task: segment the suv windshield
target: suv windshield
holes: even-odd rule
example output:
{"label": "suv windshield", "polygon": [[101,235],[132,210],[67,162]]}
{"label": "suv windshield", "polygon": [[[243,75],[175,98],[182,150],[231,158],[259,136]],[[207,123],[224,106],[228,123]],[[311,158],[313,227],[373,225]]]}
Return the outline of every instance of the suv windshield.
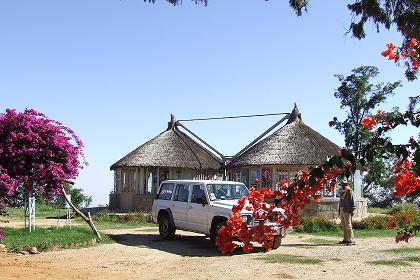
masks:
{"label": "suv windshield", "polygon": [[240,184],[235,185],[233,184],[207,184],[206,187],[211,201],[218,200],[230,200],[237,199],[243,196],[248,194],[248,190],[244,185]]}

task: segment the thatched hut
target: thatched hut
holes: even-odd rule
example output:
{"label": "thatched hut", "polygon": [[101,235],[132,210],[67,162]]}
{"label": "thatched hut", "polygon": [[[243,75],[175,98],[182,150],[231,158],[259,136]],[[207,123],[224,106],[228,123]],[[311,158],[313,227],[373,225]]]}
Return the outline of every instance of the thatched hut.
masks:
{"label": "thatched hut", "polygon": [[220,179],[223,165],[223,161],[179,129],[175,117],[171,114],[171,120],[168,124],[168,128],[160,134],[137,148],[119,160],[109,168],[114,171],[114,188],[113,192],[110,196],[110,207],[116,209],[127,209],[148,210],[151,206],[151,202],[161,181],[168,179]]}
{"label": "thatched hut", "polygon": [[[257,178],[260,180],[259,187],[268,187],[274,189],[278,188],[278,183],[282,180],[291,181],[296,173],[301,170],[309,170],[309,167],[324,163],[328,156],[334,155],[338,153],[340,148],[335,144],[308,126],[303,122],[302,117],[296,105],[295,106],[286,124],[268,137],[256,143],[240,154],[234,157],[228,167],[228,175],[229,179],[243,182],[248,185],[253,185]],[[309,205],[306,210],[306,214],[317,215],[322,215],[335,219],[338,215],[338,199],[335,192],[329,193],[325,190],[322,194],[323,198],[320,204]],[[356,196],[359,204],[357,216],[366,216],[366,200],[361,198],[360,179],[360,173],[353,179]],[[325,210],[325,214],[321,212]]]}

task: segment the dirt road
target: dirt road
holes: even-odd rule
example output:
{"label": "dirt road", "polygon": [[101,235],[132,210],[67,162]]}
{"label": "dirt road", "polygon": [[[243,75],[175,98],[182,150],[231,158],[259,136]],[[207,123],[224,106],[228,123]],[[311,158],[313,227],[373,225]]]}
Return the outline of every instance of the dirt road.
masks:
{"label": "dirt road", "polygon": [[[63,250],[31,255],[18,256],[11,254],[0,253],[0,279],[124,279],[215,279],[219,280],[236,279],[380,279],[420,279],[420,263],[414,263],[409,267],[375,266],[365,262],[382,259],[394,259],[404,257],[383,250],[403,246],[420,247],[420,241],[417,237],[408,244],[397,244],[390,238],[377,238],[359,239],[356,246],[344,246],[332,244],[312,244],[307,241],[315,237],[307,235],[288,235],[279,249],[266,253],[261,248],[250,254],[244,254],[240,251],[227,255],[222,255],[213,247],[205,236],[181,231],[177,231],[176,239],[171,241],[161,241],[156,231],[149,229],[132,229],[128,230],[110,230],[106,232],[114,235],[116,243],[81,249]],[[322,264],[299,264],[267,263],[261,259],[269,254],[287,254],[304,256],[322,260]]]}

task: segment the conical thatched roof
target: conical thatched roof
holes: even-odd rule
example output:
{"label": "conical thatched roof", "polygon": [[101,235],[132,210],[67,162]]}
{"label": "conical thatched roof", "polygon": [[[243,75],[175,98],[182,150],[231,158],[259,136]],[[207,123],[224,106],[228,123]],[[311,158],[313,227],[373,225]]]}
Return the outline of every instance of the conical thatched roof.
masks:
{"label": "conical thatched roof", "polygon": [[231,166],[273,165],[315,165],[323,163],[327,157],[338,153],[339,147],[335,144],[308,126],[304,124],[296,104],[293,110],[286,125],[282,127],[270,136],[262,140],[251,147],[232,161]]}
{"label": "conical thatched roof", "polygon": [[218,170],[222,165],[222,160],[213,155],[199,144],[177,128],[175,117],[172,114],[171,120],[168,124],[168,129],[152,139],[137,148],[111,166],[110,169],[113,170],[119,167],[163,167],[186,168],[208,170]]}

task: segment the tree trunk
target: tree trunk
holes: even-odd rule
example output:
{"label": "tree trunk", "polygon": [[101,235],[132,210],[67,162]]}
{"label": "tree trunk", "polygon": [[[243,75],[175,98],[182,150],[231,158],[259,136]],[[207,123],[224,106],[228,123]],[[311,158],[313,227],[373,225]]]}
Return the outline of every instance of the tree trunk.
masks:
{"label": "tree trunk", "polygon": [[97,237],[99,239],[101,239],[101,235],[100,234],[93,223],[89,212],[88,215],[90,217],[86,217],[80,210],[75,207],[73,203],[69,200],[65,191],[64,187],[62,187],[62,192],[64,196],[65,199],[72,209],[86,222],[87,222],[90,227]]}

